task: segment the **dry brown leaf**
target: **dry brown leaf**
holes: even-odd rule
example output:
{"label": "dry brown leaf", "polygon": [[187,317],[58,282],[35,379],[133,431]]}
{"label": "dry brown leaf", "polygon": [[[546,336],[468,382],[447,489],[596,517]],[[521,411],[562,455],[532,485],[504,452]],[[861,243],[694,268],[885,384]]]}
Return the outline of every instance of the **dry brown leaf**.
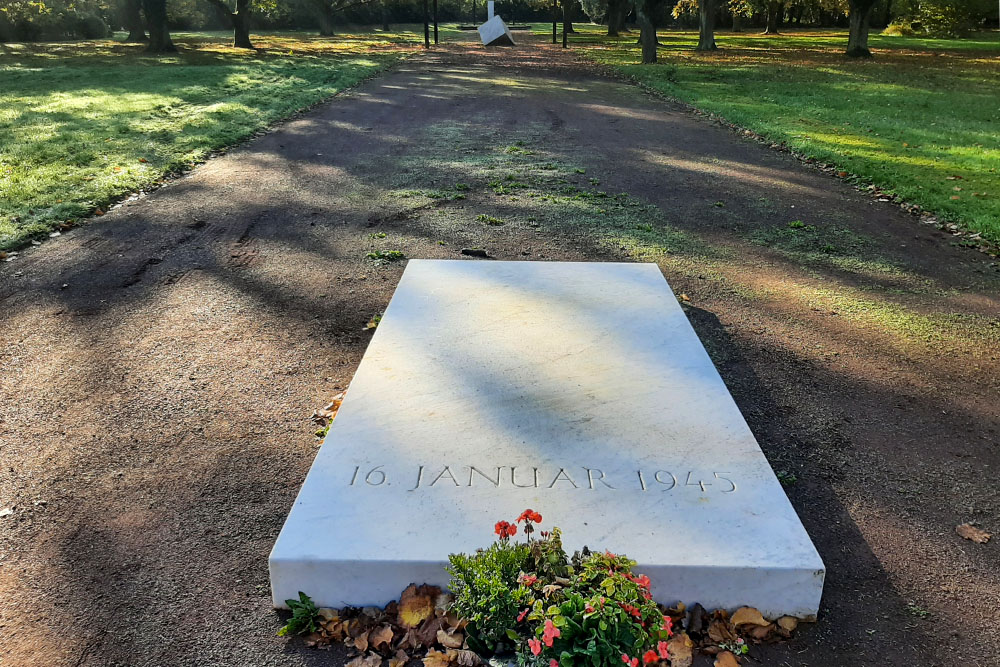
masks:
{"label": "dry brown leaf", "polygon": [[750,631],[750,636],[757,640],[764,640],[773,632],[775,628],[774,624],[769,624],[765,626],[754,626]]}
{"label": "dry brown leaf", "polygon": [[405,659],[400,659],[395,657],[389,659],[389,667],[404,667],[408,661]]}
{"label": "dry brown leaf", "polygon": [[729,627],[727,623],[720,620],[713,620],[710,624],[708,630],[708,636],[715,644],[721,644],[731,642],[736,640],[736,636]]}
{"label": "dry brown leaf", "polygon": [[794,632],[798,624],[798,619],[792,616],[781,616],[776,622],[781,629],[789,633]]}
{"label": "dry brown leaf", "polygon": [[394,633],[392,628],[390,625],[386,624],[369,634],[369,642],[371,646],[377,650],[383,645],[388,648],[393,639]]}
{"label": "dry brown leaf", "polygon": [[315,646],[322,640],[322,636],[317,633],[311,633],[304,637],[304,642],[306,646],[311,648]]}
{"label": "dry brown leaf", "polygon": [[419,627],[414,630],[414,635],[418,644],[429,647],[434,645],[437,638],[437,632],[445,628],[445,619],[440,617],[436,617],[424,621]]}
{"label": "dry brown leaf", "polygon": [[719,653],[714,663],[715,667],[739,667],[739,663],[735,656],[730,651],[724,651]]}
{"label": "dry brown leaf", "polygon": [[367,651],[369,644],[369,632],[365,631],[353,639],[353,646],[358,650],[362,652]]}
{"label": "dry brown leaf", "polygon": [[438,630],[436,636],[438,643],[446,648],[455,649],[461,648],[464,642],[464,637],[463,633],[447,632],[443,630]]}
{"label": "dry brown leaf", "polygon": [[329,608],[319,608],[317,611],[317,615],[324,619],[324,621],[333,621],[339,619],[339,611]]}
{"label": "dry brown leaf", "polygon": [[679,298],[681,299],[679,300],[686,302],[690,302],[690,298],[689,297],[686,293],[682,293]]}
{"label": "dry brown leaf", "polygon": [[741,607],[732,615],[731,622],[734,627],[749,624],[760,626],[770,625],[768,621],[764,619],[760,611],[752,607]]}
{"label": "dry brown leaf", "polygon": [[[479,655],[473,651],[469,650],[460,650],[455,652],[456,663],[462,667],[474,667],[481,664],[482,661]],[[449,655],[452,653],[450,650]]]}
{"label": "dry brown leaf", "polygon": [[956,527],[956,533],[965,539],[973,541],[977,543],[984,544],[988,542],[992,536],[991,534],[969,523],[964,523]]}
{"label": "dry brown leaf", "polygon": [[693,643],[686,633],[678,633],[668,643],[668,650],[670,657],[670,663],[671,667],[691,667],[693,660]]}
{"label": "dry brown leaf", "polygon": [[374,654],[369,654],[367,655],[362,655],[355,658],[346,664],[345,667],[380,667],[382,660],[381,656]]}
{"label": "dry brown leaf", "polygon": [[400,596],[398,613],[399,619],[399,624],[406,628],[414,628],[427,619],[434,615],[435,603],[441,592],[440,588],[426,585],[418,586],[411,584]]}
{"label": "dry brown leaf", "polygon": [[424,667],[448,667],[452,661],[448,654],[434,650],[429,650],[423,660]]}

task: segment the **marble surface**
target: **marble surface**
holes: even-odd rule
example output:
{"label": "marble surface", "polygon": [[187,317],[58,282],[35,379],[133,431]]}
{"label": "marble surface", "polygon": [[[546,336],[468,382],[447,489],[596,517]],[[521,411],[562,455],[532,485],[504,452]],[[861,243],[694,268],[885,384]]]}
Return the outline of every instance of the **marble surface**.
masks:
{"label": "marble surface", "polygon": [[412,582],[446,585],[446,555],[488,545],[494,539],[493,524],[531,508],[544,515],[542,527],[560,526],[568,551],[584,546],[627,553],[652,580],[654,597],[663,604],[700,602],[707,607],[757,606],[765,615],[815,616],[821,598],[825,567],[740,412],[658,268],[651,264],[411,260],[355,375],[347,395],[270,555],[270,573],[275,606],[303,590],[322,606],[385,604]]}

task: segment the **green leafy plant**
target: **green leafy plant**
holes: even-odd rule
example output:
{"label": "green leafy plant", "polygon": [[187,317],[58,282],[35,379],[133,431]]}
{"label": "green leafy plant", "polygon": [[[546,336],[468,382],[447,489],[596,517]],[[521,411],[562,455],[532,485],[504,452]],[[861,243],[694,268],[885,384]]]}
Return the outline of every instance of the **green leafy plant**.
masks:
{"label": "green leafy plant", "polygon": [[527,590],[518,584],[519,575],[529,560],[530,551],[527,545],[509,542],[509,524],[502,522],[496,526],[500,539],[488,548],[480,550],[471,555],[453,554],[448,557],[450,565],[447,569],[452,578],[450,588],[455,596],[453,611],[468,620],[467,632],[470,646],[480,652],[489,653],[498,650],[508,637],[507,630],[515,625],[518,612],[528,594]]}
{"label": "green leafy plant", "polygon": [[298,600],[292,599],[285,600],[286,604],[292,611],[292,616],[286,624],[277,632],[278,636],[286,636],[292,634],[303,634],[317,631],[317,620],[319,616],[317,607],[309,596],[300,591]]}
{"label": "green leafy plant", "polygon": [[[451,555],[452,590],[456,593],[453,611],[469,620],[470,645],[493,651],[513,643],[519,665],[526,667],[570,667],[581,665],[597,667],[622,663],[635,667],[668,659],[667,642],[672,632],[670,618],[662,614],[651,596],[648,576],[632,574],[635,561],[609,552],[593,553],[586,549],[567,558],[558,527],[540,534],[540,539],[531,539],[542,516],[529,508],[512,523],[501,521],[494,527],[500,539],[494,545],[471,556]],[[523,522],[526,545],[510,542]]]}
{"label": "green leafy plant", "polygon": [[398,250],[390,250],[386,251],[376,250],[371,252],[367,253],[366,257],[373,260],[385,262],[394,261],[405,259],[405,254]]}
{"label": "green leafy plant", "polygon": [[491,226],[500,226],[505,224],[504,220],[496,217],[485,214],[481,214],[477,216],[477,220]]}

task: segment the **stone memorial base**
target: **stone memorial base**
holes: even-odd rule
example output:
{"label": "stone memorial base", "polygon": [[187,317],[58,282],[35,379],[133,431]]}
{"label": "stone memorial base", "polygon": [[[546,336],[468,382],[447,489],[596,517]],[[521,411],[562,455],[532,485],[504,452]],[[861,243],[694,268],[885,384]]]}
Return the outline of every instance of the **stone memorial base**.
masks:
{"label": "stone memorial base", "polygon": [[485,547],[495,539],[493,525],[531,508],[543,514],[542,530],[560,526],[568,552],[587,545],[625,554],[639,562],[636,571],[650,576],[655,600],[666,604],[699,602],[709,608],[754,605],[766,616],[815,617],[823,588],[824,566],[740,412],[664,278],[655,264],[512,262],[411,260],[362,360],[345,399],[270,555],[270,575],[275,606],[304,590],[321,606],[385,605],[412,582],[447,585],[447,554]]}
{"label": "stone memorial base", "polygon": [[512,46],[515,44],[512,36],[504,21],[497,15],[493,15],[488,21],[481,25],[478,29],[483,45],[488,46]]}

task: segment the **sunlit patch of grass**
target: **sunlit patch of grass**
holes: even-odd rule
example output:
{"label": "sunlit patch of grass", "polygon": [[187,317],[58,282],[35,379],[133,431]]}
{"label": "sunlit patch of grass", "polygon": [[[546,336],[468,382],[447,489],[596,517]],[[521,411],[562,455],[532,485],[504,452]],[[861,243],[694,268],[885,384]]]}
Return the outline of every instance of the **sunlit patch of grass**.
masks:
{"label": "sunlit patch of grass", "polygon": [[393,64],[403,52],[417,48],[412,34],[366,34],[321,38],[292,33],[254,35],[257,52],[227,47],[230,35],[223,33],[182,33],[175,36],[181,52],[161,57],[146,56],[139,45],[127,45],[113,40],[27,45],[0,45],[0,249],[14,247],[60,223],[85,216],[125,194],[153,184],[165,174],[192,165],[216,149],[242,141],[266,125],[320,101]]}
{"label": "sunlit patch of grass", "polygon": [[650,87],[743,126],[866,181],[995,240],[1000,242],[1000,137],[996,130],[1000,117],[996,94],[1000,81],[1000,47],[994,39],[949,40],[872,36],[875,59],[857,63],[842,56],[847,35],[842,31],[809,31],[770,36],[718,33],[719,52],[699,53],[692,50],[698,36],[691,32],[661,32],[660,64],[638,66],[639,54],[634,36],[613,39],[599,36],[597,28],[582,26],[589,36],[578,43],[589,58],[612,67]]}

